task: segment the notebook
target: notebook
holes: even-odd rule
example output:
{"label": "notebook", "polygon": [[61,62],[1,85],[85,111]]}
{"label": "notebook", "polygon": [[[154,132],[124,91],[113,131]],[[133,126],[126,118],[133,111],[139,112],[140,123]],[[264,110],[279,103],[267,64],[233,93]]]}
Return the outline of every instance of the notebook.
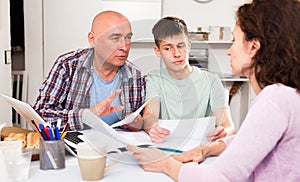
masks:
{"label": "notebook", "polygon": [[26,121],[32,125],[31,120],[34,120],[37,125],[40,124],[41,124],[45,125],[46,123],[43,119],[29,104],[16,99],[3,94],[1,94],[4,99],[5,100],[23,117]]}
{"label": "notebook", "polygon": [[[23,117],[26,121],[32,125],[31,121],[34,120],[37,125],[40,124],[41,124],[45,125],[46,123],[42,117],[32,108],[32,106],[27,103],[21,101],[3,94],[1,94],[4,99]],[[82,133],[78,132],[75,132],[71,131],[69,132],[67,132],[67,134],[65,138],[64,139],[65,143],[65,147],[66,149],[71,155],[76,156],[76,151],[74,147],[73,146],[82,141],[77,136]]]}

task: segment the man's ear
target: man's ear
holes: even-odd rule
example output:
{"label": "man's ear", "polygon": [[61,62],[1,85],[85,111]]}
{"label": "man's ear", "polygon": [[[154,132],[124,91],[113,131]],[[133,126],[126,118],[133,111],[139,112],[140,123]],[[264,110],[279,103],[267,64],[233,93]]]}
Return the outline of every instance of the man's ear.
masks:
{"label": "man's ear", "polygon": [[257,55],[256,54],[260,48],[261,46],[260,41],[256,38],[254,38],[251,43],[252,43],[250,52],[250,56],[251,58],[255,56],[253,55]]}
{"label": "man's ear", "polygon": [[154,47],[154,51],[158,57],[161,57],[161,55],[159,47],[155,46]]}
{"label": "man's ear", "polygon": [[93,46],[95,38],[95,34],[94,33],[90,31],[88,34],[88,41],[91,46]]}

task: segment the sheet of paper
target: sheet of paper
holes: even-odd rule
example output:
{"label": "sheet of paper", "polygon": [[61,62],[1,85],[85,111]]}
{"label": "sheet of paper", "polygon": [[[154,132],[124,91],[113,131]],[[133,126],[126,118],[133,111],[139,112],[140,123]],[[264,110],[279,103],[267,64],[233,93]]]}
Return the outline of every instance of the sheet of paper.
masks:
{"label": "sheet of paper", "polygon": [[113,124],[113,125],[110,126],[112,127],[116,127],[124,125],[132,122],[139,114],[146,105],[151,99],[148,100],[138,109],[134,112],[129,115],[129,116],[118,122]]}
{"label": "sheet of paper", "polygon": [[2,94],[1,94],[4,99],[22,116],[26,121],[32,125],[31,120],[34,120],[37,125],[40,124],[41,124],[45,125],[46,123],[43,119],[29,104],[16,99],[6,95]]}
{"label": "sheet of paper", "polygon": [[167,137],[163,143],[155,144],[154,146],[158,147],[169,148],[186,151],[200,144],[204,144],[208,143],[207,139],[206,138],[206,133],[213,130],[215,127],[215,117],[205,117],[203,118],[190,119],[172,120],[159,120],[159,123],[160,127],[164,128],[169,130],[171,134]]}
{"label": "sheet of paper", "polygon": [[83,111],[82,118],[82,122],[86,124],[92,128],[92,130],[87,130],[83,132],[86,137],[90,142],[95,144],[96,145],[98,143],[102,144],[101,143],[107,144],[108,147],[113,148],[117,146],[123,145],[122,146],[130,144],[130,145],[134,145],[135,144],[131,142],[112,128],[106,123],[93,113],[89,110],[87,109]]}
{"label": "sheet of paper", "polygon": [[122,130],[118,131],[118,133],[130,141],[130,142],[135,144],[136,145],[143,145],[147,144],[149,145],[153,145],[153,142],[152,144],[151,139],[149,135],[142,130],[140,131],[134,132],[130,132]]}

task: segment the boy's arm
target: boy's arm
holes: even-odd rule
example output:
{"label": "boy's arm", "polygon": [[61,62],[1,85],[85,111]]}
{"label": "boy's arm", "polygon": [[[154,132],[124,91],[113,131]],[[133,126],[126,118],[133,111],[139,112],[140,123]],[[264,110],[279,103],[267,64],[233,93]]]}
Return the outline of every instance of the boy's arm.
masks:
{"label": "boy's arm", "polygon": [[144,130],[149,134],[150,131],[153,127],[158,121],[159,114],[160,108],[160,103],[159,99],[155,98],[152,98],[149,102],[145,107],[143,116],[144,122]]}

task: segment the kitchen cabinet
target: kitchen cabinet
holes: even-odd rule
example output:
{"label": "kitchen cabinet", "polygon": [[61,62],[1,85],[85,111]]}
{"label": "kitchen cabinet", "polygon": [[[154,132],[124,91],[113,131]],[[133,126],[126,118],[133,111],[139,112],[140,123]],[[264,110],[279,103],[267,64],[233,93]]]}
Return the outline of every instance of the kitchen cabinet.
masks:
{"label": "kitchen cabinet", "polygon": [[[228,93],[232,85],[236,82],[242,83],[241,84],[236,93],[231,100],[230,107],[232,116],[236,129],[240,129],[239,128],[246,115],[250,105],[251,99],[251,88],[247,78],[241,78],[237,76],[232,76],[231,73],[229,57],[226,53],[228,49],[231,45],[231,41],[192,41],[191,51],[198,49],[208,49],[208,71],[218,74],[224,86]],[[131,61],[142,69],[142,73],[146,74],[153,70],[162,68],[164,65],[163,61],[158,58],[155,54],[153,49],[154,45],[153,39],[148,39],[133,41],[131,45],[131,51],[129,56],[129,60]]]}

